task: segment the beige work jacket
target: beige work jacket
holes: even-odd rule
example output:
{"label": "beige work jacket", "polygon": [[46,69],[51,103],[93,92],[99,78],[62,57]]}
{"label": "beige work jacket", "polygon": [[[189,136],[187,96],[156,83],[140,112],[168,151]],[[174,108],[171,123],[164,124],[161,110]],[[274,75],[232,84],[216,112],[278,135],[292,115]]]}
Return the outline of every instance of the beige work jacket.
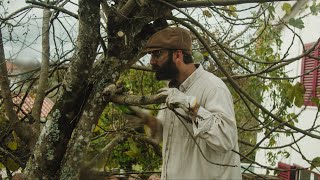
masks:
{"label": "beige work jacket", "polygon": [[[240,166],[240,156],[230,150],[238,151],[238,142],[237,131],[232,98],[230,93],[223,81],[214,75],[204,70],[201,64],[194,73],[186,79],[179,87],[180,91],[190,96],[196,96],[197,100],[201,107],[198,112],[197,125],[186,122],[183,118],[179,117],[172,111],[168,109],[160,111],[158,117],[163,126],[163,161],[161,179],[168,179],[241,179]],[[176,110],[183,115],[187,114],[181,109]]]}

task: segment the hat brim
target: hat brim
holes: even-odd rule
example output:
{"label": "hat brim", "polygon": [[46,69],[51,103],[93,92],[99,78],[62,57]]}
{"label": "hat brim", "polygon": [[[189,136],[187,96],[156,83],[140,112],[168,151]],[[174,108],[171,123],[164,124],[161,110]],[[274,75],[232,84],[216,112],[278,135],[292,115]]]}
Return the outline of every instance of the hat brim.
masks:
{"label": "hat brim", "polygon": [[[141,51],[147,53],[154,51],[164,49],[166,48],[158,47],[154,47],[152,48],[146,48]],[[191,54],[193,53],[189,50],[181,50],[184,52],[190,54]]]}
{"label": "hat brim", "polygon": [[147,53],[154,51],[164,49],[160,47],[147,47],[149,48],[145,48],[141,51]]}

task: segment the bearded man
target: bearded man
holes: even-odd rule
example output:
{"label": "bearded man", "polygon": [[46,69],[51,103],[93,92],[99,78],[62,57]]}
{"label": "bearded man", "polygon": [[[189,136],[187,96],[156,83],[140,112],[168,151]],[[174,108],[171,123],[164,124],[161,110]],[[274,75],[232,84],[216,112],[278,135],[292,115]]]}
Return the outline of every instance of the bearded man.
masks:
{"label": "bearded man", "polygon": [[144,47],[143,51],[151,54],[150,64],[155,71],[157,80],[170,80],[168,88],[164,88],[160,90],[161,94],[167,95],[166,102],[166,108],[160,111],[157,117],[162,124],[163,134],[163,161],[161,179],[241,179],[240,166],[240,156],[233,151],[238,152],[238,144],[237,129],[233,105],[232,96],[224,82],[216,76],[206,71],[201,65],[193,63],[192,54],[192,43],[190,31],[179,27],[170,27],[157,32],[151,36]]}

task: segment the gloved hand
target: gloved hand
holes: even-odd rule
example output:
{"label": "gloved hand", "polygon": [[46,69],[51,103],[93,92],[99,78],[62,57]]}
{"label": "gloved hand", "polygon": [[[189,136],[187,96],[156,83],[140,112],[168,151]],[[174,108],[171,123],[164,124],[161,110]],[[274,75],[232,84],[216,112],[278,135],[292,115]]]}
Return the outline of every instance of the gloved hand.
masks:
{"label": "gloved hand", "polygon": [[176,88],[163,88],[158,91],[159,93],[159,95],[167,95],[166,102],[168,108],[171,109],[178,108],[182,108],[185,112],[189,112],[195,108],[197,104],[196,97],[192,96],[189,96],[183,93]]}

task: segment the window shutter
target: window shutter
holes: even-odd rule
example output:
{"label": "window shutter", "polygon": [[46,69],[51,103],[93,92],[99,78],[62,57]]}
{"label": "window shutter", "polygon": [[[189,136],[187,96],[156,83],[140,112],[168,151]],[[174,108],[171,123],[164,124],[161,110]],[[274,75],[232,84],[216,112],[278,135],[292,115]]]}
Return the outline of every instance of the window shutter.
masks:
{"label": "window shutter", "polygon": [[[308,57],[304,57],[302,61],[302,73],[301,82],[304,86],[305,87],[304,104],[306,105],[310,105],[314,106],[316,104],[311,103],[312,96],[313,97],[320,97],[320,93],[317,93],[317,88],[315,87],[320,87],[320,70],[318,69],[312,70],[317,67],[320,63],[315,59]],[[319,57],[319,44],[310,54],[310,56]],[[310,49],[313,45],[313,43],[309,44],[307,44],[304,46],[306,50]],[[310,73],[307,74],[303,74],[306,73],[308,72]],[[311,72],[308,71],[314,70]]]}
{"label": "window shutter", "polygon": [[278,175],[279,179],[284,180],[290,180],[290,176],[291,172],[290,174],[291,170],[290,172],[291,167],[290,165],[280,162],[278,162],[278,168],[281,170],[288,170],[286,171],[281,171]]}

